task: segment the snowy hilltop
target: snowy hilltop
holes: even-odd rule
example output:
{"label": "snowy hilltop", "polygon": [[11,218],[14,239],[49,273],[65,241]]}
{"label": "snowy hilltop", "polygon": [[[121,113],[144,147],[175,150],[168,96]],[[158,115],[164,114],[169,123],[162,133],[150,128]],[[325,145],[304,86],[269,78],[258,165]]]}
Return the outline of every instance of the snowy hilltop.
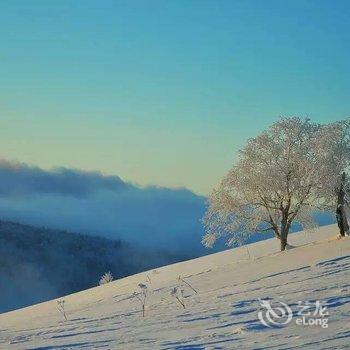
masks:
{"label": "snowy hilltop", "polygon": [[313,230],[290,235],[289,244],[295,248],[280,253],[276,238],[145,272],[118,280],[81,292],[23,309],[0,315],[0,349],[7,349],[245,349],[348,349],[350,333],[348,325],[348,316],[350,312],[350,290],[349,277],[350,255],[350,238],[336,239],[337,227],[332,225]]}

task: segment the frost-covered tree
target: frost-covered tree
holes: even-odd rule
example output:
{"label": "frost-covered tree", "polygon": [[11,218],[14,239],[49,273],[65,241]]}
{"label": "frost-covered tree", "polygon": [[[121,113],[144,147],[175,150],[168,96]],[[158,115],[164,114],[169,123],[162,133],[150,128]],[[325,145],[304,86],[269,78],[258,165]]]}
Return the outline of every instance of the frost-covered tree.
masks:
{"label": "frost-covered tree", "polygon": [[65,321],[67,321],[68,320],[65,309],[65,301],[64,299],[62,300],[57,300],[57,306],[59,311],[62,315],[63,316]]}
{"label": "frost-covered tree", "polygon": [[183,299],[184,290],[182,288],[180,291],[178,287],[173,287],[170,292],[171,297],[173,297],[185,310],[186,308],[185,303]]}
{"label": "frost-covered tree", "polygon": [[267,231],[272,231],[281,243],[281,250],[285,250],[289,231],[293,222],[298,222],[305,228],[314,227],[313,213],[318,209],[325,206],[325,199],[321,195],[320,187],[323,183],[320,160],[326,161],[326,157],[320,158],[319,153],[322,142],[318,141],[322,130],[321,126],[299,118],[283,118],[276,122],[267,130],[257,137],[250,139],[245,147],[240,152],[239,161],[229,172],[209,197],[208,209],[204,218],[206,233],[202,241],[205,246],[212,246],[218,238],[229,235],[228,245],[243,244],[252,233]]}
{"label": "frost-covered tree", "polygon": [[114,278],[113,277],[112,273],[111,272],[107,272],[103,275],[102,275],[99,281],[99,285],[102,285],[112,282]]}
{"label": "frost-covered tree", "polygon": [[140,289],[140,292],[134,292],[132,296],[132,297],[137,298],[141,305],[142,309],[142,317],[145,317],[145,310],[146,302],[148,294],[148,289],[147,285],[143,283],[139,283],[138,285]]}
{"label": "frost-covered tree", "polygon": [[322,165],[320,169],[322,181],[322,186],[320,186],[319,197],[324,198],[324,202],[331,211],[335,209],[337,222],[339,227],[340,235],[345,236],[349,231],[348,219],[346,213],[346,206],[350,206],[348,198],[350,193],[350,186],[347,175],[350,164],[350,118],[324,126],[321,131],[319,136],[316,141],[316,148],[318,151],[318,156]]}

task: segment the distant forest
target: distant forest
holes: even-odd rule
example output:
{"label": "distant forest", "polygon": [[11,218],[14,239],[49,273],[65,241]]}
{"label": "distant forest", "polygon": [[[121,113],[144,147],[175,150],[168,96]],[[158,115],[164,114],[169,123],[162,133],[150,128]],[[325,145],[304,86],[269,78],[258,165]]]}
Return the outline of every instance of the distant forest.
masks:
{"label": "distant forest", "polygon": [[169,264],[188,259],[186,255],[181,256],[161,251],[140,249],[120,240],[114,240],[63,231],[34,227],[0,220],[0,313],[65,295],[96,286],[102,274],[109,271],[113,274],[114,278],[120,278],[159,266]]}

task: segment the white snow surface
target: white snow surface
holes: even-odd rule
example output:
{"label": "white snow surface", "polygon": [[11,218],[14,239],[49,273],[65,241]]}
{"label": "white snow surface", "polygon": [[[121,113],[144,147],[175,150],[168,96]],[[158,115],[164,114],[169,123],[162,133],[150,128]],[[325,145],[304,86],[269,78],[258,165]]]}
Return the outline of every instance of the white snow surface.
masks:
{"label": "white snow surface", "polygon": [[[188,349],[350,349],[350,237],[336,240],[337,226],[331,225],[314,230],[290,235],[289,244],[295,248],[280,253],[278,239],[272,239],[148,271],[64,297],[67,322],[57,308],[57,299],[0,315],[0,349]],[[328,303],[329,327],[297,325],[293,320],[284,326],[268,328],[259,321],[258,312],[261,308],[259,298],[286,302],[295,312],[298,301],[312,301],[319,300]],[[148,295],[146,301],[145,318],[142,314],[140,301],[131,294],[140,290],[139,283],[147,285]],[[183,291],[184,309],[171,292],[175,287]],[[187,283],[178,280],[179,275]]]}

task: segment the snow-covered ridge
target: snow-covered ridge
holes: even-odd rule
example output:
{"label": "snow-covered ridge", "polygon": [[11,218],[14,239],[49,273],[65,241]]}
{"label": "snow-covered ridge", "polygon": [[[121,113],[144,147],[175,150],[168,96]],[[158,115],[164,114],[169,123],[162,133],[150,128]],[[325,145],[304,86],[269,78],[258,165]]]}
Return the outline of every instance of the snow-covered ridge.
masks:
{"label": "snow-covered ridge", "polygon": [[[297,247],[280,254],[278,241],[273,239],[145,272],[78,293],[63,297],[68,321],[64,321],[55,300],[0,315],[0,349],[92,349],[100,347],[110,349],[232,349],[275,348],[279,349],[310,348],[321,349],[346,348],[350,334],[348,327],[348,317],[350,310],[350,238],[336,240],[337,228],[333,224],[313,231],[289,235],[289,244]],[[329,327],[325,329],[315,326],[302,326],[291,323],[281,328],[267,328],[258,320],[259,299],[281,300],[293,307],[300,300],[309,301],[321,300],[329,303]],[[143,319],[139,300],[131,295],[140,289],[138,283],[146,284],[148,289],[145,314]],[[183,290],[181,298],[185,308],[170,294],[174,287]]]}

